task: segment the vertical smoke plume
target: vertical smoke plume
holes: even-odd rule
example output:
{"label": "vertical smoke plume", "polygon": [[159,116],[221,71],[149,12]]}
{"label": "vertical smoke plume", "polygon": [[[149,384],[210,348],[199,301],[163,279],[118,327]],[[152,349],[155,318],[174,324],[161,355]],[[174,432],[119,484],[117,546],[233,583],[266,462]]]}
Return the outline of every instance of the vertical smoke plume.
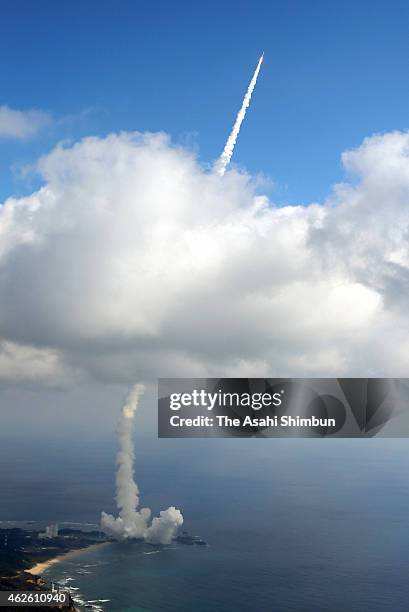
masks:
{"label": "vertical smoke plume", "polygon": [[254,90],[263,60],[264,56],[264,51],[259,60],[257,66],[246,93],[240,110],[237,115],[236,120],[220,157],[215,164],[215,171],[221,176],[223,176],[230,161],[233,154],[235,145],[240,131],[241,125],[246,115],[246,111],[249,106],[252,94]]}
{"label": "vertical smoke plume", "polygon": [[134,478],[134,446],[132,436],[134,417],[141,397],[145,390],[144,384],[136,384],[127,396],[119,418],[118,427],[119,450],[117,456],[117,462],[118,468],[116,476],[116,500],[119,513],[117,518],[102,511],[101,518],[101,528],[106,534],[119,540],[134,539],[145,539],[152,543],[169,544],[176,534],[178,529],[183,523],[183,517],[180,511],[173,506],[161,512],[159,517],[155,517],[149,526],[151,511],[148,507],[137,510],[139,503],[139,490]]}

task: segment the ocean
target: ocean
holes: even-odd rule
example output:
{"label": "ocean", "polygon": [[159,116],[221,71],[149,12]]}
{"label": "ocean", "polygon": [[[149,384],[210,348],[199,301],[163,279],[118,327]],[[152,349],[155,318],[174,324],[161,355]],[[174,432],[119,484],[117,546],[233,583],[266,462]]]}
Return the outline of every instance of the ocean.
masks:
{"label": "ocean", "polygon": [[[208,542],[207,547],[175,545],[164,547],[152,547],[138,543],[114,543],[85,552],[49,568],[46,575],[50,580],[64,583],[73,588],[72,594],[83,602],[92,600],[93,610],[195,612],[293,611],[298,612],[362,612],[407,611],[409,596],[409,442],[405,440],[243,440],[183,441],[183,445],[159,444],[162,451],[140,453],[146,458],[140,464],[142,490],[155,511],[171,503],[183,509],[186,530]],[[90,520],[93,505],[84,490],[82,501],[70,515],[71,520]],[[112,488],[98,495],[98,504],[101,497],[111,498]]]}

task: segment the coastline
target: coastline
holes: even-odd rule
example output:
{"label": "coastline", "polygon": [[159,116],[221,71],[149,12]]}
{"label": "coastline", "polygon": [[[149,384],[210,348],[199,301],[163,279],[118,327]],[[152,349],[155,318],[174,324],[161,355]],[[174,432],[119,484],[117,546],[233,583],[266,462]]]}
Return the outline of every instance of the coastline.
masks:
{"label": "coastline", "polygon": [[88,551],[99,548],[105,545],[109,544],[109,542],[100,542],[84,547],[74,549],[45,561],[36,564],[32,567],[25,570],[27,572],[35,576],[39,576],[52,565],[71,558],[83,552]]}

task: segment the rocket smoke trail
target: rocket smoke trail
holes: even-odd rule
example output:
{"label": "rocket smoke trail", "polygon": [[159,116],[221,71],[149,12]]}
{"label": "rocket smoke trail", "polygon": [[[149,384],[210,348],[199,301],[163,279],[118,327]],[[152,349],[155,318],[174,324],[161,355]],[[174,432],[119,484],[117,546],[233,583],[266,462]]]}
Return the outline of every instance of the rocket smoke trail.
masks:
{"label": "rocket smoke trail", "polygon": [[183,517],[180,511],[173,506],[161,512],[159,517],[155,517],[150,525],[151,510],[147,507],[137,511],[139,504],[139,490],[134,478],[134,447],[132,435],[134,417],[140,400],[145,390],[144,384],[136,384],[129,393],[122,408],[117,430],[120,448],[117,455],[117,462],[118,468],[116,476],[116,500],[119,514],[117,518],[104,512],[101,515],[101,528],[106,534],[119,540],[134,539],[144,539],[149,542],[153,543],[170,544],[178,529],[183,523]]}
{"label": "rocket smoke trail", "polygon": [[246,111],[249,106],[252,94],[254,90],[263,60],[264,56],[264,51],[259,60],[257,66],[246,93],[240,110],[237,115],[236,120],[220,157],[215,164],[215,171],[221,176],[223,176],[230,161],[233,154],[234,148],[240,131],[241,125],[245,117]]}

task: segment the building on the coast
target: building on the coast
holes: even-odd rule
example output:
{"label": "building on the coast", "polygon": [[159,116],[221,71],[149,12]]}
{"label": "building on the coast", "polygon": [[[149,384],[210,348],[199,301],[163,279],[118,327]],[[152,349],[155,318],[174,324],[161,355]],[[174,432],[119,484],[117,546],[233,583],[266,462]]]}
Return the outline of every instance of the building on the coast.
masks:
{"label": "building on the coast", "polygon": [[46,527],[45,532],[38,533],[40,538],[51,539],[57,537],[58,537],[59,529],[58,523],[54,523],[47,526]]}

